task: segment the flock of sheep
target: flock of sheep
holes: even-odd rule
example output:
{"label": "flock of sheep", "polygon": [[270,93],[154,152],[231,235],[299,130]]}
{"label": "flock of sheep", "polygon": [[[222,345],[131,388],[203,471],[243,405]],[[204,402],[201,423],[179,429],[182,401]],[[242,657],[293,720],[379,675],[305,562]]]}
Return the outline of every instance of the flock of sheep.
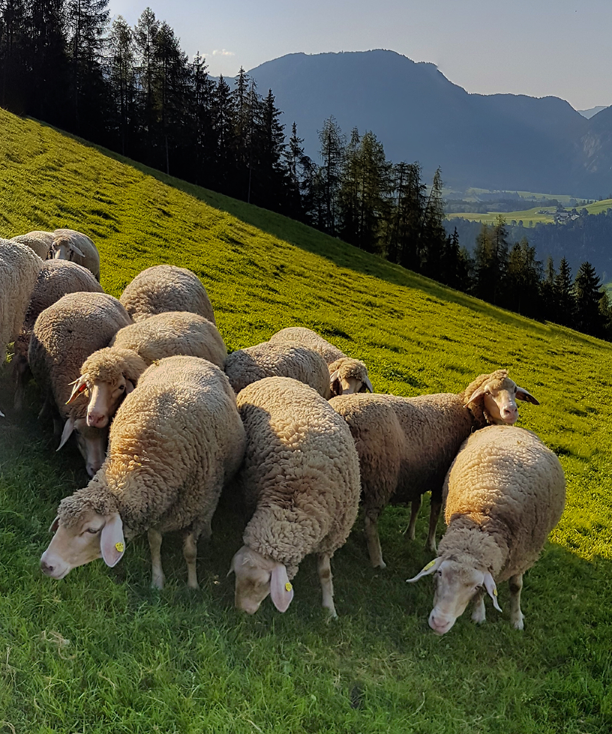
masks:
{"label": "flock of sheep", "polygon": [[40,562],[43,573],[60,580],[73,568],[101,557],[109,567],[119,563],[128,540],[146,531],[150,545],[153,585],[161,589],[165,581],[160,557],[163,534],[181,530],[189,587],[198,588],[196,561],[199,535],[211,536],[211,521],[222,491],[231,492],[252,513],[229,571],[234,572],[236,607],[253,614],[268,595],[282,613],[293,599],[292,581],[304,556],[317,553],[324,608],[336,617],[330,560],[348,537],[362,502],[371,565],[385,568],[377,526],[380,513],[390,501],[412,502],[409,535],[412,539],[423,493],[431,491],[428,548],[436,552],[435,528],[443,503],[447,528],[436,557],[410,582],[435,573],[436,591],[429,624],[439,635],[448,631],[472,599],[474,621],[485,621],[485,593],[499,611],[496,582],[510,580],[510,620],[516,629],[524,628],[520,602],[523,573],[535,563],[548,535],[563,514],[566,484],[558,459],[533,433],[513,426],[518,417],[517,400],[539,404],[532,395],[509,378],[506,369],[479,376],[461,392],[407,398],[374,393],[365,363],[347,356],[310,329],[292,326],[273,335],[268,342],[227,354],[207,292],[194,274],[183,268],[159,264],[140,273],[117,299],[103,292],[99,283],[99,257],[93,241],[74,230],[55,230],[0,240],[0,364],[4,363],[8,343],[15,342],[12,364],[16,412],[22,409],[24,383],[31,371],[43,395],[42,411],[51,415],[61,448],[73,433],[92,481],[62,501],[50,530],[55,533]]}

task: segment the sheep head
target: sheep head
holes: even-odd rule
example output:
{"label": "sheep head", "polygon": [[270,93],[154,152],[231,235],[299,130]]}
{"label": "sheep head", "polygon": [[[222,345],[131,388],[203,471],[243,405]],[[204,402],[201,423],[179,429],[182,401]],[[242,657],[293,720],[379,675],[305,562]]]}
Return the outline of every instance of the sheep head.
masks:
{"label": "sheep head", "polygon": [[234,555],[228,576],[232,572],[236,573],[235,605],[238,609],[249,614],[254,614],[259,608],[264,599],[269,595],[278,611],[285,612],[292,600],[294,594],[292,585],[288,578],[286,567],[282,564],[264,556],[245,545]]}
{"label": "sheep head", "polygon": [[61,236],[59,237],[55,237],[50,251],[50,259],[59,259],[71,261],[74,261],[74,256],[76,255],[82,258],[84,255],[80,248],[71,241],[69,237]]}
{"label": "sheep head", "polygon": [[523,400],[539,406],[539,403],[526,389],[520,387],[508,377],[508,370],[502,369],[489,374],[481,375],[469,385],[463,393],[464,405],[472,410],[479,420],[482,417],[485,422],[491,424],[514,424],[518,418],[518,408],[515,400]]}
{"label": "sheep head", "polygon": [[329,365],[331,391],[333,396],[349,394],[368,391],[372,393],[374,392],[372,384],[368,376],[367,366],[359,360],[347,357],[342,357]]}

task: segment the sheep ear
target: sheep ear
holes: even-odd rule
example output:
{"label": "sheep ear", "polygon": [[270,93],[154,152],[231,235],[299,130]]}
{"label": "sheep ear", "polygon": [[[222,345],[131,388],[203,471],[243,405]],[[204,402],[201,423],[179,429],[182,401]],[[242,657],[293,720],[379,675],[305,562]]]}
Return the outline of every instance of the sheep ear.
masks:
{"label": "sheep ear", "polygon": [[226,575],[226,577],[228,577],[233,573],[235,573],[235,554],[234,557],[232,559],[230,567]]}
{"label": "sheep ear", "polygon": [[72,417],[66,420],[61,437],[60,443],[56,451],[59,451],[65,444],[68,440],[74,430],[75,422]]}
{"label": "sheep ear", "polygon": [[364,384],[370,393],[374,393],[373,385],[368,377],[365,377],[363,381]]}
{"label": "sheep ear", "polygon": [[49,528],[49,533],[55,533],[57,530],[59,526],[59,516],[56,516]]}
{"label": "sheep ear", "polygon": [[486,572],[484,576],[484,582],[485,588],[487,592],[491,598],[493,602],[494,607],[497,611],[502,612],[501,608],[498,601],[498,593],[496,585],[494,580],[490,572]]}
{"label": "sheep ear", "polygon": [[429,562],[415,577],[406,580],[407,583],[413,583],[417,581],[421,578],[425,576],[430,575],[435,572],[442,562],[442,559],[439,557]]}
{"label": "sheep ear", "polygon": [[334,372],[330,374],[330,388],[333,395],[341,395],[342,393],[341,384],[339,378],[339,370],[335,370]]}
{"label": "sheep ear", "polygon": [[125,542],[122,525],[122,521],[119,513],[114,513],[105,524],[101,532],[100,541],[100,548],[102,557],[107,566],[114,567],[124,555],[125,549]]}
{"label": "sheep ear", "polygon": [[126,378],[126,395],[129,394],[134,391],[135,387],[134,383],[130,380]]}
{"label": "sheep ear", "polygon": [[84,257],[84,255],[80,248],[73,244],[70,245],[71,249],[73,252],[81,257]]}
{"label": "sheep ear", "polygon": [[519,400],[525,401],[531,403],[535,405],[539,405],[540,404],[538,400],[526,390],[522,388],[517,386],[515,397]]}
{"label": "sheep ear", "polygon": [[73,384],[73,388],[70,396],[68,400],[66,401],[66,405],[72,402],[86,389],[87,383],[87,376],[80,376]]}
{"label": "sheep ear", "polygon": [[278,563],[274,567],[271,573],[270,590],[272,600],[278,611],[282,613],[286,611],[290,604],[294,596],[293,586],[289,581],[286,568],[283,564]]}
{"label": "sheep ear", "polygon": [[483,386],[474,392],[464,404],[468,405],[473,402],[475,402],[483,398],[486,393],[486,390]]}
{"label": "sheep ear", "polygon": [[0,417],[5,417],[4,413],[0,410]]}

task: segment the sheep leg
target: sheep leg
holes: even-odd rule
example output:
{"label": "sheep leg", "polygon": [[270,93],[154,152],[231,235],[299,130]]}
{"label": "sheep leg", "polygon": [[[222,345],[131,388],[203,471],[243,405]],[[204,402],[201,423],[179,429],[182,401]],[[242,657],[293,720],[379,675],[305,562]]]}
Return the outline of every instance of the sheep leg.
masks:
{"label": "sheep leg", "polygon": [[441,500],[432,498],[434,497],[432,495],[430,506],[429,531],[426,546],[427,549],[435,553],[437,549],[436,542],[436,529],[442,505]]}
{"label": "sheep leg", "polygon": [[411,504],[411,515],[408,528],[408,536],[410,540],[415,540],[415,529],[417,517],[422,503],[422,498],[419,494],[418,498],[413,500]]}
{"label": "sheep leg", "polygon": [[152,571],[152,579],[151,586],[159,590],[163,589],[165,579],[161,562],[161,557],[162,533],[154,529],[149,529],[148,534],[148,539],[151,553]]}
{"label": "sheep leg", "polygon": [[512,624],[515,629],[520,630],[524,630],[524,616],[522,613],[520,606],[520,600],[523,583],[523,574],[518,574],[513,576],[509,579],[510,597],[510,619]]}
{"label": "sheep leg", "polygon": [[322,589],[322,604],[324,608],[328,610],[330,619],[338,618],[335,608],[333,598],[333,585],[330,558],[327,554],[318,554],[318,571]]}
{"label": "sheep leg", "polygon": [[195,589],[199,589],[197,577],[196,561],[197,559],[197,537],[195,531],[192,530],[184,536],[183,545],[183,554],[187,564],[188,576],[188,580],[187,584],[189,588]]}
{"label": "sheep leg", "polygon": [[382,569],[387,568],[382,556],[382,551],[377,527],[378,517],[381,510],[375,509],[366,512],[365,521],[365,530],[370,560],[373,567],[378,567]]}
{"label": "sheep leg", "polygon": [[486,619],[486,610],[484,600],[485,591],[484,589],[476,592],[475,596],[473,598],[473,606],[472,619],[475,623],[479,624],[483,623]]}

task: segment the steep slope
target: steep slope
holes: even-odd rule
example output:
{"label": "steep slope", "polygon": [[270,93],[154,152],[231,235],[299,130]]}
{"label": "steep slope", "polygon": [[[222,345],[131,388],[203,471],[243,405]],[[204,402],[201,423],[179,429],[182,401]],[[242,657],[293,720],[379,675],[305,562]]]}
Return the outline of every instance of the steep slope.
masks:
{"label": "steep slope", "polygon": [[[488,623],[476,629],[466,614],[447,638],[437,639],[426,626],[432,595],[430,583],[410,588],[403,582],[431,558],[422,549],[427,521],[421,516],[416,543],[404,537],[408,514],[404,508],[389,509],[383,514],[382,535],[389,567],[383,574],[368,568],[361,522],[333,561],[339,623],[326,625],[321,614],[315,564],[306,560],[295,580],[296,600],[284,616],[265,604],[255,618],[241,619],[232,609],[233,585],[225,576],[245,523],[229,502],[214,517],[212,543],[200,547],[201,592],[187,592],[179,538],[163,541],[168,587],[160,594],[149,589],[148,547],[143,537],[130,544],[123,562],[112,572],[99,561],[76,570],[60,583],[43,577],[36,565],[59,499],[87,481],[75,451],[55,453],[56,443],[44,423],[37,422],[36,386],[29,393],[29,410],[0,424],[0,728],[22,732],[42,732],[226,734],[309,732],[495,734],[503,727],[514,734],[609,731],[612,633],[606,601],[612,592],[612,489],[609,433],[612,422],[611,345],[558,328],[532,322],[451,291],[287,219],[152,172],[40,125],[0,112],[0,235],[8,236],[34,228],[75,227],[93,236],[102,254],[102,285],[116,295],[141,268],[163,261],[193,268],[208,288],[222,334],[232,348],[255,343],[283,326],[300,323],[318,328],[339,346],[368,362],[376,389],[405,395],[461,389],[474,375],[503,365],[542,401],[541,407],[523,406],[521,424],[537,431],[559,453],[568,478],[568,509],[538,565],[527,574],[523,605],[527,620],[524,635],[511,629],[507,617],[508,589],[500,588],[503,616],[488,610]],[[0,380],[0,402],[9,405],[9,380],[5,373]]]}

